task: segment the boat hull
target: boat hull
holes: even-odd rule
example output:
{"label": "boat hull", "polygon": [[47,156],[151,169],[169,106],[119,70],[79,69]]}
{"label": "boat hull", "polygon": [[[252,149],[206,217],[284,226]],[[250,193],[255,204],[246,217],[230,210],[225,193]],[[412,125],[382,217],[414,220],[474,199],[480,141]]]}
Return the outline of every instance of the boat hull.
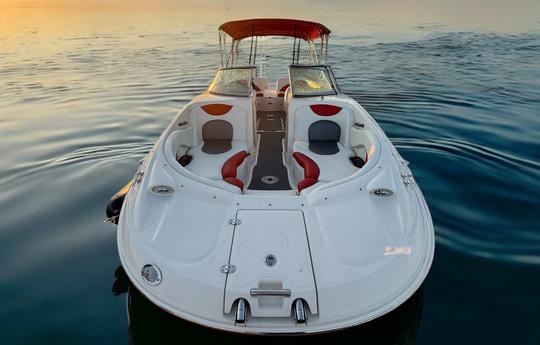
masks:
{"label": "boat hull", "polygon": [[[391,278],[383,280],[395,287],[394,292],[388,295],[374,307],[358,311],[355,316],[350,316],[346,319],[339,319],[321,322],[323,315],[333,303],[322,303],[321,299],[331,295],[319,293],[319,315],[309,315],[306,325],[299,326],[293,322],[276,323],[271,321],[266,325],[264,319],[252,323],[249,319],[245,325],[234,324],[234,309],[227,314],[223,309],[223,290],[218,289],[212,290],[199,286],[186,276],[177,276],[173,282],[166,278],[173,272],[168,272],[168,267],[161,264],[164,278],[158,291],[155,286],[149,286],[141,277],[140,267],[145,263],[156,261],[151,259],[152,253],[140,248],[134,251],[134,244],[130,242],[129,230],[121,215],[118,231],[118,246],[122,264],[132,284],[152,303],[167,312],[175,316],[200,325],[223,331],[246,334],[284,335],[301,334],[317,334],[342,330],[357,326],[382,316],[397,308],[408,300],[420,287],[428,273],[434,255],[434,241],[433,230],[430,216],[423,198],[419,193],[419,201],[422,212],[422,227],[415,230],[424,232],[425,240],[425,246],[418,255],[423,258],[418,262],[415,271],[404,281],[395,281]],[[219,308],[210,308],[215,312],[207,317],[189,312],[189,308],[181,309],[176,306],[186,304],[180,300],[196,300],[196,303],[215,304]],[[348,295],[344,299],[343,303],[352,302],[356,299],[361,299],[365,293],[360,288],[356,291],[354,287],[347,287]],[[215,265],[212,270],[217,270],[219,266]],[[194,303],[192,309],[197,309]],[[168,295],[168,299],[162,298]]]}
{"label": "boat hull", "polygon": [[[326,97],[325,101],[334,108],[346,109],[356,119],[350,133],[366,140],[375,149],[366,154],[366,164],[359,168],[346,167],[354,172],[335,180],[320,181],[302,190],[266,191],[242,190],[219,178],[204,178],[181,166],[175,159],[174,150],[189,131],[183,114],[200,113],[201,104],[208,104],[208,97],[214,102],[232,104],[240,109],[246,101],[202,95],[185,108],[166,130],[141,165],[125,198],[118,224],[118,245],[121,262],[134,286],[153,304],[182,319],[219,330],[247,334],[316,334],[351,328],[383,316],[407,301],[419,288],[427,275],[433,259],[435,243],[433,225],[428,207],[406,161],[400,155],[372,117],[352,99],[345,97]],[[283,150],[283,162],[294,185],[301,179],[293,176],[292,151],[302,145],[293,145]],[[294,115],[296,110],[308,111],[311,99],[301,99],[289,110]],[[333,164],[330,155],[319,161],[323,172],[333,173],[325,164]],[[246,164],[242,165],[247,181],[250,177]],[[191,150],[195,160],[202,154]]]}
{"label": "boat hull", "polygon": [[383,316],[365,324],[331,332],[312,334],[305,333],[292,335],[276,334],[265,334],[264,337],[248,334],[225,332],[188,321],[167,312],[152,303],[135,288],[131,288],[127,297],[127,307],[130,336],[134,344],[151,342],[155,344],[167,344],[197,339],[202,342],[206,340],[218,340],[227,343],[235,341],[244,341],[254,340],[258,343],[273,343],[280,340],[289,339],[294,340],[299,336],[307,340],[312,336],[317,336],[317,340],[347,341],[353,339],[360,339],[367,343],[390,344],[413,344],[419,327],[423,309],[423,293],[421,288],[410,298],[396,309]]}

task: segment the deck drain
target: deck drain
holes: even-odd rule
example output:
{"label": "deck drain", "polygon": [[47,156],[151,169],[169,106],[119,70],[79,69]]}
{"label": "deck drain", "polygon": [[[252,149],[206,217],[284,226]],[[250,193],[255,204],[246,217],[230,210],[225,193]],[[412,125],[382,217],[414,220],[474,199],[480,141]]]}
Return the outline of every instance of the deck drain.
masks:
{"label": "deck drain", "polygon": [[277,260],[276,256],[272,254],[268,254],[265,258],[265,262],[266,266],[271,267],[272,267],[276,264]]}
{"label": "deck drain", "polygon": [[262,183],[270,185],[279,182],[279,178],[275,176],[269,175],[267,176],[263,176],[261,179],[261,181]]}

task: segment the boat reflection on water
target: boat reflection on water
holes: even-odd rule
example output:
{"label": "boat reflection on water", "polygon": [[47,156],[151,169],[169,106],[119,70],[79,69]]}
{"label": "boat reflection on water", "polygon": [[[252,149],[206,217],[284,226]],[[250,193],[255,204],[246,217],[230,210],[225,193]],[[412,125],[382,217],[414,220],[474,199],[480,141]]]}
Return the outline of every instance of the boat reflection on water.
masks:
{"label": "boat reflection on water", "polygon": [[[297,341],[306,339],[300,339],[296,336],[262,336],[228,333],[208,328],[183,320],[164,311],[150,302],[134,287],[130,283],[121,266],[119,266],[114,274],[116,278],[113,287],[113,294],[119,295],[127,292],[128,329],[132,344],[136,345],[143,344],[185,344],[195,341],[200,342],[218,340],[222,342],[254,341],[258,344],[273,343],[290,340],[284,338],[291,338]],[[302,338],[318,337],[316,340],[324,340],[356,342],[364,344],[392,345],[413,344],[420,324],[423,306],[422,288],[420,288],[410,299],[391,312],[370,322],[351,328],[335,332],[302,336]]]}

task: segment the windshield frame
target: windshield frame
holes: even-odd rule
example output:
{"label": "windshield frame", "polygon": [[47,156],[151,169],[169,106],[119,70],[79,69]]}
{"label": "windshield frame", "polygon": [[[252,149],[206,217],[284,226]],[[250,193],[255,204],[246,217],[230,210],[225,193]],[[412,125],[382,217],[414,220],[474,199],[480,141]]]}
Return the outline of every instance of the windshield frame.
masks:
{"label": "windshield frame", "polygon": [[[253,91],[253,87],[252,85],[254,76],[256,76],[257,70],[256,66],[233,66],[227,67],[219,68],[216,72],[212,81],[206,90],[211,94],[223,96],[246,97],[250,97]],[[248,90],[247,94],[235,93],[227,93],[211,91],[210,89],[219,73],[225,70],[234,70],[234,69],[238,70],[243,69],[247,69],[252,70],[248,82]]]}
{"label": "windshield frame", "polygon": [[[292,98],[298,98],[315,97],[328,96],[339,95],[341,92],[337,84],[335,77],[331,68],[329,65],[321,64],[290,64],[289,67],[289,82]],[[304,94],[295,94],[295,93],[291,70],[295,68],[322,68],[326,74],[328,80],[332,89],[332,91],[316,93]]]}

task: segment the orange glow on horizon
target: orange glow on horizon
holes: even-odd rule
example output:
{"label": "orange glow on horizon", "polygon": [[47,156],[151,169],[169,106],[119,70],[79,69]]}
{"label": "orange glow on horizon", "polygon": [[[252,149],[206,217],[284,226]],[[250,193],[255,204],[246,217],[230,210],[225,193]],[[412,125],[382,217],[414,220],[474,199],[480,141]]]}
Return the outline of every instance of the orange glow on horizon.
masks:
{"label": "orange glow on horizon", "polygon": [[241,0],[180,0],[133,0],[129,1],[117,0],[0,0],[0,35],[34,30],[66,34],[70,32],[115,29],[123,25],[140,27],[143,31],[146,25],[170,30],[192,28],[199,30],[208,30],[208,25],[216,28],[223,22],[237,19],[273,17],[292,18],[319,21],[327,25],[332,29],[339,25],[357,33],[362,32],[366,26],[383,28],[395,25],[417,25],[421,23],[431,23],[442,24],[457,30],[465,30],[478,28],[489,31],[521,32],[538,29],[540,17],[540,2],[536,0],[523,0],[517,3],[500,0],[480,0],[472,2],[465,0],[446,0],[430,2],[419,0],[407,0],[403,1],[383,0],[376,2],[369,0],[346,0],[329,3],[322,0],[303,0],[299,1],[277,0],[267,3],[263,6],[257,2]]}

